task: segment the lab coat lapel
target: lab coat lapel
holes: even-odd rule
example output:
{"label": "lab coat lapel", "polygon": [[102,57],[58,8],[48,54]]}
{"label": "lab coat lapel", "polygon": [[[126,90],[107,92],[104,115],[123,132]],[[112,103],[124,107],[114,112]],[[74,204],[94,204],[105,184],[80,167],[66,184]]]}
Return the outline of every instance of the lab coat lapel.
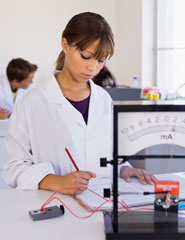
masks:
{"label": "lab coat lapel", "polygon": [[55,104],[60,104],[61,106],[61,114],[67,118],[78,122],[81,126],[86,127],[86,124],[81,113],[76,109],[72,106],[72,105],[64,96],[57,82],[57,81],[53,74],[51,78],[47,83],[46,89],[47,93],[48,102]]}
{"label": "lab coat lapel", "polygon": [[96,91],[98,90],[94,88],[98,87],[92,82],[94,81],[90,80],[91,92],[90,102],[89,106],[88,121],[88,131],[90,131],[96,123],[103,115],[106,110],[106,106],[102,104],[101,97],[103,96],[99,96],[99,91]]}
{"label": "lab coat lapel", "polygon": [[86,124],[82,115],[74,106],[73,108],[73,106],[64,96],[63,100],[62,109],[62,114],[64,114],[67,118],[72,120],[78,122],[78,124],[82,125],[81,126],[86,128]]}

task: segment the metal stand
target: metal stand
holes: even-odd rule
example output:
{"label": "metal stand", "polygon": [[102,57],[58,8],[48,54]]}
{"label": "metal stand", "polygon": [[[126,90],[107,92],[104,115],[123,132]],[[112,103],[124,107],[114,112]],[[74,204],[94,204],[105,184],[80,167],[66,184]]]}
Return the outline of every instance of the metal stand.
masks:
{"label": "metal stand", "polygon": [[[118,212],[118,161],[119,163],[121,158],[122,162],[135,159],[154,158],[185,158],[185,155],[139,155],[125,156],[122,152],[118,155],[118,133],[121,129],[118,129],[119,113],[140,112],[174,112],[185,113],[185,107],[184,103],[182,104],[170,103],[171,104],[163,103],[159,104],[158,102],[152,103],[146,102],[133,103],[115,102],[113,103],[114,113],[113,146],[113,160],[108,161],[105,158],[101,160],[101,166],[106,166],[108,163],[113,165],[113,212],[104,212],[105,227],[106,237],[107,240],[128,240],[126,239],[135,240],[141,240],[145,239],[150,240],[158,239],[169,240],[185,240],[185,218],[180,216],[177,212],[156,211],[157,209],[153,212],[148,211],[144,212]],[[174,126],[173,130],[174,132],[176,128]],[[169,117],[165,120],[168,121]],[[161,128],[163,125],[161,122]],[[173,137],[170,135],[171,139]]]}
{"label": "metal stand", "polygon": [[[157,211],[161,209],[157,209],[155,205],[155,211],[149,212],[118,212],[118,173],[117,169],[118,163],[118,159],[115,153],[113,161],[108,161],[106,162],[113,165],[113,212],[104,212],[104,220],[105,224],[106,240],[120,240],[124,239],[135,240],[141,240],[145,239],[150,240],[156,239],[177,240],[185,239],[185,217],[178,217],[177,206],[175,207],[177,211]],[[156,155],[147,155],[146,158],[156,158]],[[104,158],[102,161],[102,165],[106,166]],[[185,158],[185,156],[179,156],[179,158]],[[125,160],[121,161],[124,162]]]}

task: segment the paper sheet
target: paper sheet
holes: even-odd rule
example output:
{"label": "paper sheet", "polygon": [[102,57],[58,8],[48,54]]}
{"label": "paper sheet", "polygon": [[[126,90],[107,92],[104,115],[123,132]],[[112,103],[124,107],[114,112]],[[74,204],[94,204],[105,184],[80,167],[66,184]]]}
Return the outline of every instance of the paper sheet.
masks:
{"label": "paper sheet", "polygon": [[[124,179],[119,178],[118,183],[118,191],[129,192],[141,192],[141,193],[145,191],[153,192],[154,190],[154,185],[145,185],[141,184],[137,178],[132,178],[132,179],[131,183],[126,183]],[[120,195],[118,199],[118,201],[122,201],[123,200],[128,206],[129,207],[133,207],[151,204],[153,204],[155,196],[156,195]],[[76,196],[79,199],[86,205],[91,209],[95,209],[99,207],[101,204],[105,202],[105,200],[91,192],[87,190],[82,193]],[[111,182],[111,178],[93,178],[95,179],[91,179],[88,188],[92,190],[102,196],[103,196],[103,192],[104,188],[111,188],[112,184]],[[171,180],[179,181],[180,183],[180,196],[181,198],[185,198],[185,174],[181,173],[183,174],[163,174],[155,175],[158,180]],[[112,209],[113,203],[109,201],[104,204],[99,210],[105,210]],[[118,204],[118,207],[121,208],[121,204]]]}

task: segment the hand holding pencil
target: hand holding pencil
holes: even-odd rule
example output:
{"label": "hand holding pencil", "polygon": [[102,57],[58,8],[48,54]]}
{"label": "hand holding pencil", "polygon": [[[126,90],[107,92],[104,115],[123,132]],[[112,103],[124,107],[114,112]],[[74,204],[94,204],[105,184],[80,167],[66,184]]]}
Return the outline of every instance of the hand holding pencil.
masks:
{"label": "hand holding pencil", "polygon": [[70,173],[65,175],[60,175],[50,174],[43,178],[39,184],[39,189],[50,190],[55,191],[59,189],[61,189],[61,191],[60,192],[65,194],[74,195],[78,194],[82,192],[88,187],[89,181],[91,178],[95,178],[96,176],[97,175],[90,171],[80,171],[77,166],[71,155],[67,149],[65,149],[65,150],[69,157],[69,162],[70,160],[73,164],[76,171]]}
{"label": "hand holding pencil", "polygon": [[65,179],[66,187],[71,186],[69,187],[73,188],[65,191],[62,191],[63,193],[75,195],[73,194],[79,194],[84,191],[85,191],[88,186],[89,182],[91,178],[95,178],[96,176],[95,174],[89,171],[76,171],[71,173],[70,173],[64,176],[63,175],[63,179]]}
{"label": "hand holding pencil", "polygon": [[[70,174],[67,174],[72,178],[74,182],[72,182],[72,186],[73,185],[79,186],[80,187],[75,190],[77,190],[77,193],[79,193],[85,190],[88,186],[89,181],[91,178],[95,178],[96,176],[93,172],[87,171],[79,171],[79,169],[77,165],[71,155],[68,149],[66,147],[65,149],[66,153],[68,154],[69,158],[74,166],[77,172],[74,172]],[[80,188],[81,185],[82,188]]]}

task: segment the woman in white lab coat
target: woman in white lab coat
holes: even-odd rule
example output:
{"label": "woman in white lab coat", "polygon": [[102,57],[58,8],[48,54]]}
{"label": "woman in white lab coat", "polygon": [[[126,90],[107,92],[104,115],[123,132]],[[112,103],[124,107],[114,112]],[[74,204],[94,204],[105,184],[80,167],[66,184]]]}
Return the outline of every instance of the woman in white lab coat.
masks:
{"label": "woman in white lab coat", "polygon": [[[75,194],[84,191],[84,187],[87,187],[90,179],[99,176],[107,176],[111,172],[106,168],[100,168],[100,157],[112,158],[112,110],[111,99],[107,92],[102,88],[94,84],[91,80],[103,67],[107,58],[109,58],[113,55],[114,47],[113,35],[110,26],[103,17],[97,14],[88,12],[79,14],[73,17],[67,25],[62,35],[62,51],[57,60],[56,69],[62,71],[57,71],[44,83],[31,91],[17,104],[11,117],[9,133],[6,139],[6,158],[3,175],[5,180],[10,186],[25,189],[39,189],[56,190],[61,189],[61,192],[68,194]],[[154,177],[139,169],[132,168],[128,166],[123,166],[121,170],[121,174],[128,182],[131,176],[138,176],[142,183],[153,183]],[[75,161],[79,170],[78,172],[65,150],[67,148]]]}
{"label": "woman in white lab coat", "polygon": [[36,70],[37,70],[37,66],[34,64],[32,64],[26,60],[21,58],[15,58],[17,59],[12,59],[8,64],[6,70],[6,75],[1,75],[0,78],[0,120],[5,119],[9,117],[13,109],[13,107],[21,97],[31,89],[31,86],[34,75]]}

